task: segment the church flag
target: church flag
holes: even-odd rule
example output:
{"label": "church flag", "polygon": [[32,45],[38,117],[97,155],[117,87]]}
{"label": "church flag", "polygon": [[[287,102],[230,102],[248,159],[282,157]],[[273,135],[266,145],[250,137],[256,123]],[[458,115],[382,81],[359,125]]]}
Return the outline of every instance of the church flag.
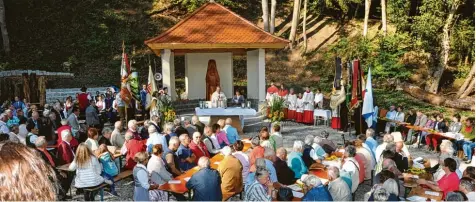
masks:
{"label": "church flag", "polygon": [[148,81],[147,86],[147,94],[146,105],[144,106],[149,106],[151,102],[152,96],[153,93],[157,91],[158,91],[155,80],[154,75],[152,69],[153,68],[149,65]]}
{"label": "church flag", "polygon": [[121,76],[121,85],[120,94],[121,98],[126,105],[130,105],[128,104],[130,103],[132,98],[130,84],[128,80],[129,80],[130,68],[130,63],[129,65],[127,54],[126,55],[125,50],[124,41],[122,47],[123,49],[120,72]]}
{"label": "church flag", "polygon": [[373,94],[371,79],[371,68],[369,68],[365,90],[365,94],[363,104],[362,115],[366,122],[368,127],[371,127],[374,117]]}

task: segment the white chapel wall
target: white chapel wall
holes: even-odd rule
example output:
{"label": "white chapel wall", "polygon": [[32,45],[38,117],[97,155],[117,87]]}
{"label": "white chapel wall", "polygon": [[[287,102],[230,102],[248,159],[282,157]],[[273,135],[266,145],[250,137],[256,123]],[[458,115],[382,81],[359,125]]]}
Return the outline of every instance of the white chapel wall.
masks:
{"label": "white chapel wall", "polygon": [[185,56],[185,83],[187,94],[187,99],[204,99],[206,92],[206,74],[209,60],[214,59],[217,65],[217,69],[220,77],[220,83],[222,90],[228,98],[231,98],[233,94],[233,66],[232,53],[186,53]]}

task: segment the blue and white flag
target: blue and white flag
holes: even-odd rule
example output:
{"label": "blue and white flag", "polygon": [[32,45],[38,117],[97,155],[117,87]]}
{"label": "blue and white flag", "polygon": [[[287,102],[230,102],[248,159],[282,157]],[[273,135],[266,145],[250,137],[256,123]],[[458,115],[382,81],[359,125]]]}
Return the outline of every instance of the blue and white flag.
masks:
{"label": "blue and white flag", "polygon": [[368,126],[369,127],[373,126],[372,125],[374,113],[373,94],[372,88],[371,77],[371,68],[369,68],[365,90],[365,94],[363,104],[362,115],[364,119]]}

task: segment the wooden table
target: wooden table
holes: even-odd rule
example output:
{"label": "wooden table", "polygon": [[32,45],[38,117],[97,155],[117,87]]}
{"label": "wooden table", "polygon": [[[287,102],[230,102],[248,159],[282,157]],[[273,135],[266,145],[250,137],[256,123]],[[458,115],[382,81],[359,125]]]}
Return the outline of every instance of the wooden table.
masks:
{"label": "wooden table", "polygon": [[[309,175],[314,175],[321,179],[323,181],[322,183],[324,184],[324,180],[328,180],[328,178],[327,167],[326,169],[325,167],[321,169],[317,169],[309,170]],[[294,197],[293,197],[292,201],[302,201],[302,198]],[[297,191],[304,194],[306,194],[302,192],[304,191],[303,190],[299,191]]]}
{"label": "wooden table", "polygon": [[[443,197],[443,192],[434,191],[430,189],[421,187],[422,186],[419,186],[412,188],[409,194],[408,193],[408,197],[414,196],[418,196],[423,197],[428,199],[432,199],[438,201],[442,201]],[[435,192],[439,194],[438,196],[429,195],[424,192],[428,191]]]}
{"label": "wooden table", "polygon": [[[171,184],[167,182],[159,187],[158,189],[165,191],[170,192],[181,194],[184,194],[190,191],[186,188],[186,184],[189,178],[198,171],[199,171],[199,167],[195,165],[195,167],[187,171],[183,174],[174,178],[173,180],[178,180],[181,182],[176,184]],[[210,159],[210,167],[214,169],[217,169],[220,162],[224,159],[224,155],[220,153],[219,153]],[[243,150],[244,152],[251,148],[251,144],[248,140],[244,140],[244,146]]]}

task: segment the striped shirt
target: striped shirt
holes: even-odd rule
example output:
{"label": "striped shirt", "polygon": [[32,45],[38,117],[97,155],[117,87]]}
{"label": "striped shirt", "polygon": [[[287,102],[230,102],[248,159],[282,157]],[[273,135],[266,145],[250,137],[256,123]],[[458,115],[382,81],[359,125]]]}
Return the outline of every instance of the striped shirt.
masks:
{"label": "striped shirt", "polygon": [[245,189],[245,201],[271,201],[272,199],[272,197],[266,192],[268,192],[266,187],[261,184],[256,180],[252,183],[252,184]]}

